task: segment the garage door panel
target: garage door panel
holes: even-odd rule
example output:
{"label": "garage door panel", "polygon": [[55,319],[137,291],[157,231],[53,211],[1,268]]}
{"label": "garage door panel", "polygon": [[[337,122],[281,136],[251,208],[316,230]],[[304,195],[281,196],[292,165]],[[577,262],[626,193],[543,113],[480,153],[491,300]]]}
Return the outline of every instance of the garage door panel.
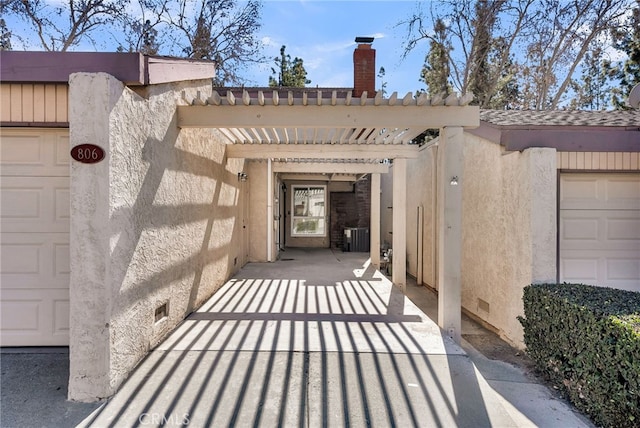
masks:
{"label": "garage door panel", "polygon": [[612,281],[617,281],[621,280],[628,281],[640,281],[640,258],[630,258],[622,256],[619,258],[608,258],[606,262],[607,264],[607,280]]}
{"label": "garage door panel", "polygon": [[69,149],[68,130],[50,130],[45,132],[39,131],[11,130],[3,129],[1,134],[2,140],[0,147],[0,164],[3,176],[69,176]]}
{"label": "garage door panel", "polygon": [[575,256],[562,258],[560,265],[560,273],[562,282],[579,283],[611,287],[635,291],[640,291],[640,258],[630,258],[626,252],[610,252],[596,256],[596,252],[586,251],[581,252],[574,252]]}
{"label": "garage door panel", "polygon": [[560,281],[582,283],[619,288],[629,290],[640,291],[640,174],[585,173],[561,175],[559,229],[560,260],[559,265]]}
{"label": "garage door panel", "polygon": [[598,201],[603,200],[601,187],[598,182],[598,180],[592,177],[578,176],[571,175],[563,178],[560,204],[564,209],[573,209],[584,206],[585,202],[592,201]]}
{"label": "garage door panel", "polygon": [[598,280],[598,275],[600,258],[587,255],[576,254],[575,256],[563,258],[560,264],[560,273],[563,281],[581,283],[593,283]]}
{"label": "garage door panel", "polygon": [[40,290],[36,293],[31,290],[6,290],[3,286],[0,307],[1,334],[0,341],[0,346],[61,346],[68,345],[69,339],[69,294],[68,289],[47,290]]}
{"label": "garage door panel", "polygon": [[49,232],[69,232],[70,205],[69,179],[65,177],[48,177],[44,179],[36,177],[3,177],[0,187],[1,191],[0,222],[3,232],[24,232],[28,233]]}
{"label": "garage door panel", "polygon": [[562,239],[571,243],[578,243],[587,242],[592,244],[597,243],[600,229],[602,229],[601,220],[598,216],[588,215],[573,215],[572,213],[568,213],[561,217],[561,222]]}
{"label": "garage door panel", "polygon": [[69,180],[70,165],[68,129],[33,129],[1,128],[0,133],[0,229],[1,233],[0,246],[0,345],[5,346],[65,346],[69,344],[69,290],[70,268],[69,243],[70,203]]}
{"label": "garage door panel", "polygon": [[1,258],[2,271],[0,275],[3,290],[9,289],[62,288],[68,288],[70,272],[69,265],[69,234],[33,234],[3,233],[2,238],[0,260]]}
{"label": "garage door panel", "polygon": [[560,217],[560,243],[562,249],[567,250],[589,248],[597,251],[604,250],[619,250],[640,251],[640,216],[637,211],[593,210],[561,210]]}
{"label": "garage door panel", "polygon": [[560,198],[560,204],[563,209],[578,209],[587,210],[594,209],[617,210],[640,210],[640,180],[633,178],[634,174],[607,174],[606,178],[601,174],[568,174],[563,177]]}

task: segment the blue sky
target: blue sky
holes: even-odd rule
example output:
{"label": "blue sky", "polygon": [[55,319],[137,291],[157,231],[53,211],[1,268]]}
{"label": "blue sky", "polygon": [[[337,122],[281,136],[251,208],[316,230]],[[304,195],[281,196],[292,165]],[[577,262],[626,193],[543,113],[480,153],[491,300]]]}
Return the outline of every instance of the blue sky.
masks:
{"label": "blue sky", "polygon": [[[376,73],[382,65],[386,70],[387,94],[396,91],[402,96],[409,91],[413,92],[425,86],[418,79],[428,44],[422,45],[406,59],[402,59],[406,28],[398,26],[399,22],[411,16],[418,6],[416,0],[379,1],[375,0],[344,1],[332,0],[263,0],[262,16],[259,36],[264,44],[264,54],[269,60],[267,64],[253,66],[243,73],[247,79],[247,85],[267,86],[274,58],[279,55],[280,46],[286,45],[286,51],[293,58],[297,56],[303,59],[312,87],[353,87],[353,51],[356,46],[354,39],[358,36],[375,36],[373,47],[376,51]],[[38,40],[30,27],[26,27],[24,22],[8,17],[8,22],[13,33],[25,37],[24,45],[17,39],[12,40],[15,49],[39,50]],[[96,46],[86,40],[72,49],[78,51],[113,51],[115,42],[108,37],[102,38],[98,37]],[[48,5],[55,5],[66,0],[44,0]],[[380,88],[382,83],[379,78],[375,87]],[[419,3],[429,4],[423,0]]]}
{"label": "blue sky", "polygon": [[[406,59],[402,60],[403,46],[406,28],[396,26],[400,21],[409,17],[416,9],[416,1],[334,1],[330,0],[300,1],[282,1],[272,0],[264,2],[262,13],[262,27],[260,34],[265,44],[265,55],[271,58],[278,56],[281,45],[286,45],[286,52],[292,56],[302,58],[312,86],[329,87],[351,87],[353,83],[353,51],[356,45],[354,40],[356,36],[376,36],[373,46],[376,51],[376,70],[383,66],[386,72],[387,94],[396,91],[401,95],[425,86],[418,80],[427,45],[421,46]],[[261,67],[252,67],[247,76],[257,85],[267,85],[273,61]],[[378,78],[376,88],[380,88],[381,82]]]}

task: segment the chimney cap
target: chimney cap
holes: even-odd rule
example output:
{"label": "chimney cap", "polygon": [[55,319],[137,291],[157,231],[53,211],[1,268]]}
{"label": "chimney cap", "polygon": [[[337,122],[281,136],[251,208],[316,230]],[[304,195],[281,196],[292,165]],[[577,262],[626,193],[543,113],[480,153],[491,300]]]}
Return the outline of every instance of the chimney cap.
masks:
{"label": "chimney cap", "polygon": [[370,44],[374,41],[374,37],[356,37],[355,40],[356,43],[365,43]]}

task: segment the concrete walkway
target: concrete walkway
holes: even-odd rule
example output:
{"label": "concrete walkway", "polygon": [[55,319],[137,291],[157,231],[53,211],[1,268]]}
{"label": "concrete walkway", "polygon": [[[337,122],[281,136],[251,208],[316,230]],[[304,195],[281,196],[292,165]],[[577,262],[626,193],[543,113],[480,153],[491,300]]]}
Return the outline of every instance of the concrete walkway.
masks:
{"label": "concrete walkway", "polygon": [[[433,294],[422,287],[408,286],[414,303],[399,292],[384,275],[366,265],[366,254],[334,252],[326,250],[287,250],[277,263],[250,264],[220,289],[203,307],[188,318],[142,362],[114,397],[98,406],[61,401],[65,390],[39,395],[38,382],[20,382],[20,361],[11,354],[2,354],[2,426],[75,426],[92,427],[168,426],[211,427],[234,426],[249,427],[295,426],[470,427],[592,427],[588,421],[511,365],[488,359],[464,342],[462,348],[443,335],[430,317],[437,308]],[[478,327],[467,321],[463,326],[463,335]],[[57,384],[49,380],[50,389]]]}

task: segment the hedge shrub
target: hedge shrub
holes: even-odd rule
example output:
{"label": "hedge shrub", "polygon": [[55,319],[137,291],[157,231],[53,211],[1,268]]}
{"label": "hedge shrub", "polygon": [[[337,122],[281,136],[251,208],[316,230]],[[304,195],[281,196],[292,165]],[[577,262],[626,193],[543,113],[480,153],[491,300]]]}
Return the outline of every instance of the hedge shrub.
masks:
{"label": "hedge shrub", "polygon": [[524,306],[524,317],[518,318],[524,329],[524,338],[528,354],[535,363],[538,370],[556,387],[565,394],[576,407],[591,417],[596,424],[607,427],[640,427],[640,293],[578,284],[540,284],[525,287],[523,296]]}

